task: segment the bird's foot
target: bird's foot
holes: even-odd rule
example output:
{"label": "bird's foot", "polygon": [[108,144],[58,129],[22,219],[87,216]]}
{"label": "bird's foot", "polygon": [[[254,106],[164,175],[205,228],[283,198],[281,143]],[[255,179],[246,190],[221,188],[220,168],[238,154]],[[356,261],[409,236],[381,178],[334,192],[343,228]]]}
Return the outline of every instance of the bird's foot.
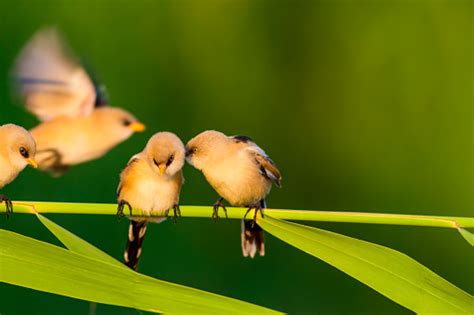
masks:
{"label": "bird's foot", "polygon": [[262,218],[264,218],[264,214],[262,205],[259,203],[253,206],[249,206],[249,207],[246,212],[244,216],[244,219],[246,219],[246,217],[251,210],[254,210],[253,222],[252,223],[252,228],[254,227],[257,217],[258,212],[260,212]]}
{"label": "bird's foot", "polygon": [[7,219],[13,212],[13,208],[12,201],[4,195],[0,195],[0,203],[5,202],[6,213]]}
{"label": "bird's foot", "polygon": [[120,219],[121,218],[124,216],[124,207],[126,206],[128,207],[130,212],[130,217],[132,214],[132,208],[130,204],[126,201],[124,200],[120,200],[118,204],[117,211],[117,215]]}
{"label": "bird's foot", "polygon": [[223,199],[221,197],[215,204],[214,202],[213,209],[212,219],[216,222],[217,222],[219,218],[218,211],[219,213],[219,209],[221,206],[225,214],[226,218],[228,218],[227,211],[227,210],[224,204],[222,203]]}
{"label": "bird's foot", "polygon": [[181,217],[181,213],[180,208],[178,204],[177,204],[173,206],[173,222],[175,225],[178,221],[178,217]]}

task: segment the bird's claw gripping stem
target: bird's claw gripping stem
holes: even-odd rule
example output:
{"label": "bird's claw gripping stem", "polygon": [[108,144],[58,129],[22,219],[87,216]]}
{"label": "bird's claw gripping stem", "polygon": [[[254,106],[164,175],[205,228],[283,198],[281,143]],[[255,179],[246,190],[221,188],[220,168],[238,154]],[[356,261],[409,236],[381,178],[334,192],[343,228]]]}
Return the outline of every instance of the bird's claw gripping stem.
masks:
{"label": "bird's claw gripping stem", "polygon": [[258,205],[250,206],[247,210],[244,216],[244,220],[245,219],[248,213],[252,210],[254,210],[254,214],[253,218],[252,227],[253,228],[255,224],[257,216],[257,213],[260,212],[262,218],[264,218],[264,215],[263,208],[259,203]]}
{"label": "bird's claw gripping stem", "polygon": [[124,217],[124,209],[125,205],[129,208],[130,214],[131,216],[132,214],[132,208],[130,204],[126,201],[124,200],[120,200],[118,204],[117,211],[117,216],[120,218]]}
{"label": "bird's claw gripping stem", "polygon": [[0,195],[0,203],[5,202],[6,213],[7,219],[13,212],[13,208],[12,201],[10,199],[3,195]]}
{"label": "bird's claw gripping stem", "polygon": [[219,218],[220,218],[218,214],[220,206],[222,208],[225,214],[226,218],[228,218],[227,210],[224,204],[222,203],[223,199],[221,197],[215,204],[214,202],[213,209],[212,219],[216,222],[217,222]]}

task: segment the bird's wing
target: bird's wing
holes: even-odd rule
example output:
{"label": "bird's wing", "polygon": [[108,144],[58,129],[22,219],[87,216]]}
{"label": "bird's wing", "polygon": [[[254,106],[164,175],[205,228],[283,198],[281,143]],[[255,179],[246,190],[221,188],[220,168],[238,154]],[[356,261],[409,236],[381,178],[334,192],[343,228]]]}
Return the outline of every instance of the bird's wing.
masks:
{"label": "bird's wing", "polygon": [[240,143],[246,146],[248,151],[254,156],[256,162],[260,169],[261,174],[269,179],[274,182],[276,186],[281,187],[281,180],[282,178],[280,172],[275,164],[261,148],[250,138],[246,136],[233,136],[233,138],[236,143]]}
{"label": "bird's wing", "polygon": [[129,167],[140,159],[140,154],[138,153],[131,157],[121,174],[121,180],[117,189],[117,197],[118,195],[119,197],[123,187],[122,179],[130,169]]}
{"label": "bird's wing", "polygon": [[274,182],[276,186],[281,187],[281,180],[282,178],[280,172],[274,162],[266,155],[262,155],[257,153],[255,156],[255,158],[260,167],[261,174],[268,178]]}
{"label": "bird's wing", "polygon": [[20,52],[13,70],[13,77],[17,93],[20,95],[28,111],[32,112],[42,121],[47,121],[59,116],[78,116],[90,114],[94,108],[97,96],[95,86],[85,70],[65,45],[58,31],[54,28],[46,28],[37,32]]}

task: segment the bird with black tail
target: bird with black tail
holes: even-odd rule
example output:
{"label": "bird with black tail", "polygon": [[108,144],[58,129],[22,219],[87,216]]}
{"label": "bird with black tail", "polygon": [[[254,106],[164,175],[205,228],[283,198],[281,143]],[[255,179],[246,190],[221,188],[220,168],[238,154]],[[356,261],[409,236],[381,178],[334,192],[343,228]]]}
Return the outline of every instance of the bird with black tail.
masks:
{"label": "bird with black tail", "polygon": [[[233,206],[249,208],[242,222],[241,243],[243,256],[253,258],[258,251],[260,257],[265,255],[264,233],[260,226],[255,223],[258,211],[264,217],[263,210],[266,206],[265,198],[270,192],[272,183],[279,187],[281,186],[281,175],[275,164],[261,148],[247,136],[227,136],[219,131],[208,130],[198,135],[189,141],[186,146],[186,160],[193,166],[202,172],[209,183],[220,196],[219,200],[214,204],[212,218],[216,220],[219,218],[218,208],[222,208],[227,216],[227,211],[223,203],[224,198]],[[255,211],[252,219],[246,219],[247,215],[251,210]]]}
{"label": "bird with black tail", "polygon": [[[169,132],[159,132],[150,138],[144,150],[132,157],[120,176],[120,183],[118,189],[118,215],[123,217],[126,206],[130,211],[131,217],[127,243],[124,255],[124,263],[136,271],[141,254],[143,242],[149,221],[159,223],[165,220],[169,210],[173,209],[174,221],[180,216],[179,199],[180,192],[184,179],[182,172],[185,156],[184,145],[177,136]],[[132,209],[138,209],[147,214],[161,215],[166,217],[156,216],[152,218],[133,216]]]}

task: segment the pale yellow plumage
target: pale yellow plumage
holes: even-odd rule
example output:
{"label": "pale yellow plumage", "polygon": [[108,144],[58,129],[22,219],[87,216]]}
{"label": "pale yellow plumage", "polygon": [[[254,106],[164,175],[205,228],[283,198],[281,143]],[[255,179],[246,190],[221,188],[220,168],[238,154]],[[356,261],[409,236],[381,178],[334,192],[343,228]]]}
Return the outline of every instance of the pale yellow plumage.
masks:
{"label": "pale yellow plumage", "polygon": [[[233,206],[238,206],[259,209],[265,208],[265,199],[272,187],[272,182],[280,187],[281,176],[276,166],[259,146],[247,137],[241,136],[227,136],[220,132],[209,130],[198,135],[189,141],[186,146],[186,154],[188,162],[203,173],[207,180],[220,196],[226,200]],[[265,252],[263,230],[253,222],[242,221],[242,255],[253,257],[257,251],[263,256]],[[217,210],[222,205],[220,199],[214,206],[213,218],[218,218]]]}
{"label": "pale yellow plumage", "polygon": [[[36,168],[37,166],[35,159],[36,147],[34,139],[28,131],[21,127],[13,124],[0,125],[0,189],[14,180],[18,175],[28,164]],[[12,204],[10,200],[3,195],[0,195],[0,202],[5,201],[6,205],[7,215],[12,211]]]}
{"label": "pale yellow plumage", "polygon": [[[22,170],[29,164],[36,168],[35,156],[36,150],[35,141],[28,131],[21,127],[13,124],[8,124],[0,126],[0,189],[15,179]],[[21,150],[22,147],[25,151]]]}
{"label": "pale yellow plumage", "polygon": [[[179,195],[184,179],[182,173],[185,155],[184,146],[180,139],[174,134],[167,132],[161,132],[154,135],[148,142],[144,150],[131,158],[126,167],[121,173],[118,191],[119,212],[123,211],[123,207],[127,205],[132,208],[159,215],[166,215],[171,208],[175,211],[175,216],[179,214]],[[153,218],[133,217],[130,227],[127,248],[124,255],[125,263],[135,270],[141,251],[141,245],[146,229],[146,221],[162,222],[163,218]]]}
{"label": "pale yellow plumage", "polygon": [[60,174],[69,166],[92,160],[102,156],[115,146],[127,139],[135,132],[144,131],[144,125],[140,123],[131,114],[124,110],[107,106],[106,101],[100,87],[95,85],[82,66],[65,45],[56,29],[52,28],[46,28],[37,32],[25,46],[17,59],[13,72],[16,82],[17,92],[21,96],[27,110],[36,115],[42,123],[30,131],[37,142],[39,168],[53,173]]}
{"label": "pale yellow plumage", "polygon": [[206,131],[191,139],[186,146],[188,150],[197,149],[195,153],[190,152],[187,158],[188,162],[198,169],[202,171],[208,181],[215,190],[221,196],[234,206],[253,206],[266,197],[271,190],[272,180],[279,183],[280,179],[280,175],[276,167],[261,148],[256,145],[253,141],[245,141],[239,140],[234,137],[229,137],[217,131]]}

